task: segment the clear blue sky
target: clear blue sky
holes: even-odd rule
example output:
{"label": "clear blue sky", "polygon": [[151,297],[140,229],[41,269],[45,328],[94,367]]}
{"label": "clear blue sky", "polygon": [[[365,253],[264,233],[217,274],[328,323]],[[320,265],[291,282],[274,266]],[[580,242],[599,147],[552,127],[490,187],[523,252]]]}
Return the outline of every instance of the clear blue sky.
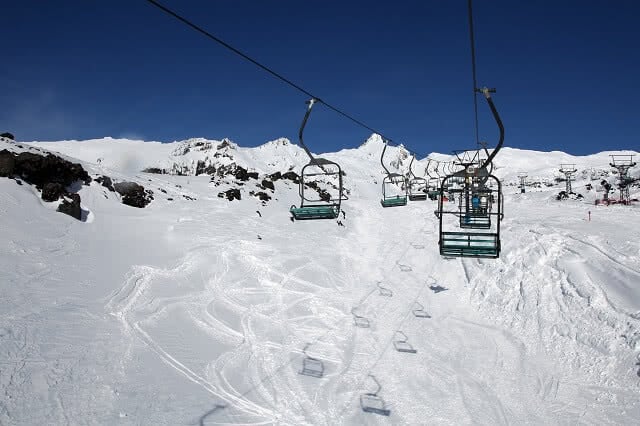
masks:
{"label": "clear blue sky", "polygon": [[[170,141],[191,137],[230,138],[244,146],[254,146],[282,136],[295,140],[306,97],[141,0],[80,1],[4,0],[2,4],[0,90],[0,131],[12,131],[19,140],[81,139],[108,136]],[[420,153],[442,152],[474,146],[469,39],[465,0],[357,1],[161,0],[168,6],[320,97]],[[640,147],[640,2],[630,0],[602,1],[577,0],[553,1],[474,0],[479,84],[498,88],[494,98],[506,126],[506,146],[549,151],[558,150],[579,154]],[[321,152],[358,146],[370,134],[320,105],[312,116],[306,135],[312,151]],[[497,134],[484,100],[480,99],[480,136],[493,144]]]}

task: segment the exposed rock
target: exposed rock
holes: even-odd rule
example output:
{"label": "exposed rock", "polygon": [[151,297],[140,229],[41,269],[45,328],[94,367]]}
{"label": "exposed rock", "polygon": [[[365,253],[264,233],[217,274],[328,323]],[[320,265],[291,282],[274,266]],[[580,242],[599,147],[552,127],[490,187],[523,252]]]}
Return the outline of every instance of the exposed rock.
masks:
{"label": "exposed rock", "polygon": [[267,176],[274,182],[282,178],[282,173],[279,171]]}
{"label": "exposed rock", "polygon": [[3,138],[11,140],[15,140],[15,139],[14,135],[8,132],[6,132],[1,134],[0,133],[0,138]]}
{"label": "exposed rock", "polygon": [[153,198],[150,190],[145,191],[144,187],[134,182],[119,182],[114,185],[114,189],[122,196],[122,203],[131,206],[139,208],[143,208],[150,203]]}
{"label": "exposed rock", "polygon": [[0,151],[0,177],[8,177],[13,176],[15,167],[15,159],[14,154],[9,151],[5,149],[5,150]]}
{"label": "exposed rock", "polygon": [[14,174],[20,175],[27,182],[33,184],[40,190],[48,182],[58,183],[66,187],[78,181],[88,184],[91,182],[91,178],[79,163],[73,163],[51,154],[43,156],[29,152],[23,152],[15,156],[15,165]]}
{"label": "exposed rock", "polygon": [[81,220],[81,213],[82,213],[80,205],[81,200],[79,194],[66,194],[61,204],[58,206],[57,211],[71,216],[77,219],[77,220]]}
{"label": "exposed rock", "polygon": [[158,174],[166,174],[166,171],[167,170],[154,167],[149,167],[151,168],[146,168],[142,170],[143,173]]}
{"label": "exposed rock", "polygon": [[294,183],[298,184],[300,181],[299,175],[296,173],[292,171],[290,171],[285,173],[280,176],[284,179],[290,180]]}
{"label": "exposed rock", "polygon": [[65,193],[65,189],[61,184],[57,183],[53,183],[49,182],[51,183],[46,183],[43,187],[41,196],[42,200],[48,202],[52,202],[57,200]]}
{"label": "exposed rock", "polygon": [[262,201],[265,202],[271,200],[271,196],[268,194],[264,192],[256,192],[252,191],[251,190],[250,195],[258,198]]}
{"label": "exposed rock", "polygon": [[207,165],[205,161],[201,160],[199,160],[196,165],[195,175],[197,176],[203,174],[211,175],[215,174],[216,170],[215,166],[211,165]]}
{"label": "exposed rock", "polygon": [[241,195],[240,190],[236,188],[233,188],[226,191],[218,193],[218,197],[222,198],[226,198],[230,201],[231,201],[235,199],[239,200],[241,199]]}
{"label": "exposed rock", "polygon": [[261,184],[262,186],[262,187],[275,191],[274,183],[268,180],[264,179]]}
{"label": "exposed rock", "polygon": [[100,176],[95,179],[95,181],[99,183],[110,191],[115,193],[115,190],[113,186],[113,183],[111,178],[107,176]]}

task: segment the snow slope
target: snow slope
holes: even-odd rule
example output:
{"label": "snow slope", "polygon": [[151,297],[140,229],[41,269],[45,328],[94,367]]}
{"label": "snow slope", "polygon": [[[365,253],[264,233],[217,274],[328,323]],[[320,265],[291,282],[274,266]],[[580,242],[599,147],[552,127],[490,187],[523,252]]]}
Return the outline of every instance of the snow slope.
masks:
{"label": "snow slope", "polygon": [[[497,158],[497,175],[514,184],[519,171],[553,182],[559,162],[576,162],[579,172],[574,188],[585,195],[585,202],[553,200],[563,184],[520,192],[507,184],[502,256],[499,260],[442,259],[437,252],[437,224],[432,201],[414,202],[403,208],[380,208],[380,140],[374,136],[360,148],[322,155],[341,163],[350,195],[342,228],[333,221],[290,222],[287,209],[298,202],[296,185],[279,179],[267,205],[248,195],[260,180],[241,185],[242,200],[229,202],[216,194],[237,184],[230,180],[211,184],[209,175],[193,176],[198,161],[216,165],[234,163],[263,174],[298,169],[305,161],[304,151],[282,139],[252,149],[200,139],[164,144],[110,139],[30,144],[80,159],[91,175],[106,174],[120,180],[133,180],[154,191],[155,199],[145,210],[128,207],[95,182],[80,191],[83,207],[93,214],[89,223],[50,211],[32,187],[1,178],[0,286],[0,424],[496,424],[635,424],[640,416],[640,207],[593,206],[594,192],[583,192],[582,168],[609,169],[607,152],[586,157],[505,149]],[[378,379],[390,417],[362,412],[359,395],[376,389],[369,373]],[[306,353],[324,365],[322,379],[300,374]],[[403,148],[389,148],[391,169],[405,171],[410,160]],[[396,331],[403,331],[416,354],[395,351]],[[148,166],[187,173],[182,176],[141,173]],[[354,313],[370,321],[368,329],[354,326]],[[430,317],[413,315],[421,304]]]}

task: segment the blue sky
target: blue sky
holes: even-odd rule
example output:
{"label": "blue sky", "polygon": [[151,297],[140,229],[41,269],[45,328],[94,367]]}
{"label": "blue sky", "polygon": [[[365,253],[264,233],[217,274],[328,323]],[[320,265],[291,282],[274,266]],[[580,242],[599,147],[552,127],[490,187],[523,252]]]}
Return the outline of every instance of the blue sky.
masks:
{"label": "blue sky", "polygon": [[[170,141],[191,137],[230,138],[244,146],[254,146],[282,136],[295,140],[307,97],[157,10],[143,0],[73,1],[59,2],[24,0],[17,2],[3,1],[0,34],[3,62],[0,72],[0,131],[11,131],[20,140],[82,139],[108,136]],[[313,93],[419,153],[442,152],[475,146],[466,0],[436,0],[380,2],[360,1],[163,0],[163,3]],[[619,149],[638,149],[640,124],[640,3],[636,1],[550,1],[474,0],[479,84],[498,88],[494,99],[506,126],[505,146],[580,154]],[[319,104],[308,125],[306,139],[314,152],[356,147],[370,134]],[[480,99],[480,137],[493,145],[497,133],[484,100]]]}

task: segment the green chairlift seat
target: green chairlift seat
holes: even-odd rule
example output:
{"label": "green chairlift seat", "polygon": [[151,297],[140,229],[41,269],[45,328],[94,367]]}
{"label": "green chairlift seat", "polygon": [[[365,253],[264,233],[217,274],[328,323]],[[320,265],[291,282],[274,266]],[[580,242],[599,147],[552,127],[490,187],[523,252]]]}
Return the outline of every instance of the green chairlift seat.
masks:
{"label": "green chairlift seat", "polygon": [[[406,177],[404,175],[397,173],[391,173],[385,165],[383,159],[388,145],[388,141],[384,139],[384,146],[380,160],[382,166],[386,174],[382,182],[382,196],[381,203],[382,207],[391,207],[404,206],[407,204],[408,194],[408,185]],[[399,185],[405,193],[399,194],[387,195],[387,186],[395,187]]]}
{"label": "green chairlift seat", "polygon": [[[300,144],[310,158],[310,162],[303,167],[301,171],[299,185],[299,193],[301,201],[299,207],[291,206],[289,211],[295,220],[328,219],[337,219],[341,210],[341,201],[349,199],[344,195],[343,188],[343,172],[338,164],[327,159],[314,157],[305,144],[303,138],[303,132],[316,99],[311,99],[308,103],[308,107],[299,130],[299,138]],[[320,195],[315,189],[317,186],[317,181],[312,180],[317,176],[330,177],[337,177],[338,184],[336,193]],[[312,189],[305,194],[305,189]],[[310,191],[314,196],[307,195]],[[309,185],[312,181],[315,185]],[[309,168],[311,172],[307,171]]]}
{"label": "green chairlift seat", "polygon": [[292,215],[296,220],[315,219],[334,219],[338,218],[339,213],[340,209],[336,206],[330,205],[306,205],[308,206],[299,207],[291,206],[290,211]]}
{"label": "green chairlift seat", "polygon": [[460,232],[442,232],[440,238],[440,254],[444,256],[469,257],[498,258],[500,251],[500,241],[497,233],[482,233]]}
{"label": "green chairlift seat", "polygon": [[407,197],[405,196],[397,196],[393,197],[387,197],[382,199],[380,204],[384,207],[388,207],[403,206],[407,204]]}

